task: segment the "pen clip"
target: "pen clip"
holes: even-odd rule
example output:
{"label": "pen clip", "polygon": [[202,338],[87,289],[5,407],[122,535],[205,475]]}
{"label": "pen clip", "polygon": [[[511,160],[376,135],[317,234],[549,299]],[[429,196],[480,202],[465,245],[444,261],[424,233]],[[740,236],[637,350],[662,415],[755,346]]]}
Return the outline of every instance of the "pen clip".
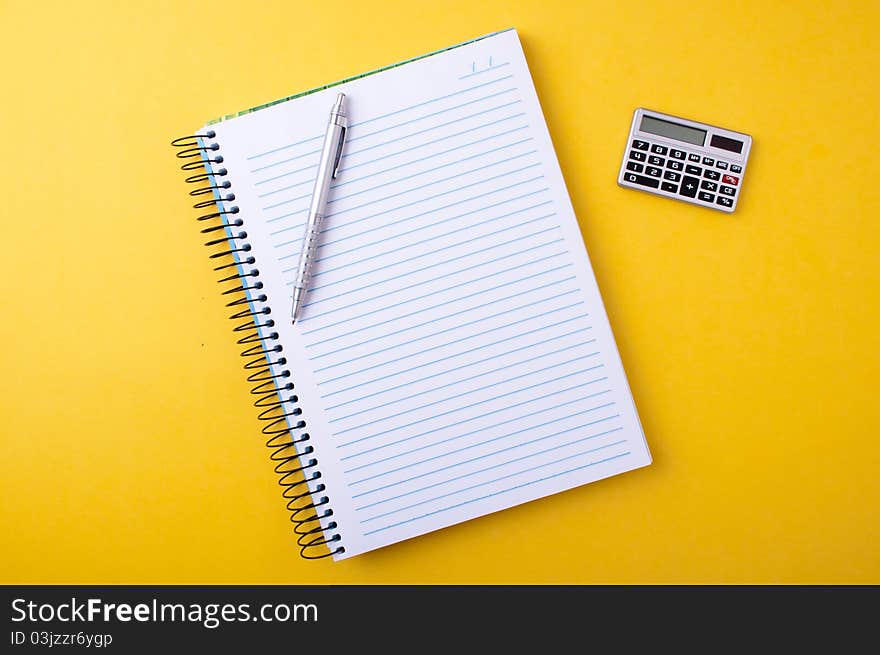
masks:
{"label": "pen clip", "polygon": [[347,126],[342,126],[341,129],[337,146],[336,156],[333,167],[332,179],[336,179],[338,175],[340,163],[345,141],[347,130]]}

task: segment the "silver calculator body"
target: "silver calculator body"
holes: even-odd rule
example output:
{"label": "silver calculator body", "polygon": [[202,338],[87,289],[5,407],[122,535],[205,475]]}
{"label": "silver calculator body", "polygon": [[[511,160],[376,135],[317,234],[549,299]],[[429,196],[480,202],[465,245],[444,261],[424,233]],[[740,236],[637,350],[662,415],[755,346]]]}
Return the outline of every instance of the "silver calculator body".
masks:
{"label": "silver calculator body", "polygon": [[638,107],[634,114],[618,177],[619,185],[730,213],[735,210],[742,190],[752,139],[746,134]]}

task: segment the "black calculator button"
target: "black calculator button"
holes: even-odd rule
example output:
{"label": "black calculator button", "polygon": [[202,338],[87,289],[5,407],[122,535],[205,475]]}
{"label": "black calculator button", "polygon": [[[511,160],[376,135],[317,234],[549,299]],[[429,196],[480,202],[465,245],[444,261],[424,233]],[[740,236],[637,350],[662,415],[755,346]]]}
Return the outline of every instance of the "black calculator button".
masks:
{"label": "black calculator button", "polygon": [[688,161],[699,163],[701,160],[700,156],[696,154],[688,154]]}
{"label": "black calculator button", "polygon": [[699,197],[700,200],[711,203],[715,201],[715,195],[707,192],[700,192]]}
{"label": "black calculator button", "polygon": [[696,196],[699,184],[699,180],[696,178],[685,176],[680,187],[679,193],[684,196],[692,198]]}
{"label": "black calculator button", "polygon": [[629,156],[630,159],[638,161],[645,161],[646,155],[642,152],[637,151],[633,150],[634,151],[630,151]]}
{"label": "black calculator button", "polygon": [[673,159],[684,160],[686,156],[686,155],[683,151],[675,149],[672,149],[669,156],[673,158]]}
{"label": "black calculator button", "polygon": [[677,192],[678,188],[677,185],[670,182],[662,182],[661,186],[662,190],[673,193]]}
{"label": "black calculator button", "polygon": [[704,173],[704,177],[705,177],[711,180],[720,180],[721,174],[714,170],[709,169],[705,169]]}
{"label": "black calculator button", "polygon": [[709,191],[717,191],[717,187],[718,187],[717,183],[708,180],[704,180],[701,184],[701,189]]}
{"label": "black calculator button", "polygon": [[672,170],[681,171],[684,166],[680,161],[673,160],[672,158],[667,161],[666,167]]}
{"label": "black calculator button", "polygon": [[741,173],[742,171],[742,167],[738,165],[731,165],[729,170],[733,173]]}
{"label": "black calculator button", "polygon": [[687,165],[685,168],[686,173],[693,175],[699,175],[702,173],[702,169],[700,167],[692,165]]}
{"label": "black calculator button", "polygon": [[660,178],[662,172],[660,168],[655,167],[651,166],[647,166],[645,173],[646,172],[648,176]]}
{"label": "black calculator button", "polygon": [[714,166],[715,162],[714,158],[704,157],[702,161],[705,166]]}
{"label": "black calculator button", "polygon": [[668,149],[664,146],[659,145],[655,144],[655,145],[651,146],[651,152],[660,155],[667,155]]}
{"label": "black calculator button", "polygon": [[723,196],[718,196],[717,200],[717,204],[721,205],[725,207],[733,207],[733,199]]}
{"label": "black calculator button", "polygon": [[727,170],[728,166],[728,162],[718,161],[716,163],[716,167],[723,170]]}
{"label": "black calculator button", "polygon": [[632,148],[639,150],[647,151],[649,147],[649,143],[641,140],[633,140],[632,144]]}
{"label": "black calculator button", "polygon": [[681,178],[681,174],[673,171],[668,171],[664,173],[664,179],[669,180],[673,182],[678,182]]}
{"label": "black calculator button", "polygon": [[649,156],[648,162],[653,165],[662,167],[665,163],[666,160],[664,158],[657,156]]}
{"label": "black calculator button", "polygon": [[659,180],[644,176],[631,173],[627,173],[624,178],[629,182],[650,187],[655,189],[659,187]]}
{"label": "black calculator button", "polygon": [[627,170],[639,173],[643,172],[643,165],[633,161],[627,162],[626,168]]}
{"label": "black calculator button", "polygon": [[737,190],[733,187],[726,186],[722,185],[720,188],[721,193],[728,196],[734,196]]}

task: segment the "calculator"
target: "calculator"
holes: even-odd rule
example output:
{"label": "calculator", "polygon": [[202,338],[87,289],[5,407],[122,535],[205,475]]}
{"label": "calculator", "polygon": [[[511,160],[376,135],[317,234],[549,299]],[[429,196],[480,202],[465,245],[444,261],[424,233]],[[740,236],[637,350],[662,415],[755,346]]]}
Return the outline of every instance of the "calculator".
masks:
{"label": "calculator", "polygon": [[635,110],[618,178],[619,185],[653,193],[730,213],[735,210],[741,191],[752,139],[746,134],[642,108]]}

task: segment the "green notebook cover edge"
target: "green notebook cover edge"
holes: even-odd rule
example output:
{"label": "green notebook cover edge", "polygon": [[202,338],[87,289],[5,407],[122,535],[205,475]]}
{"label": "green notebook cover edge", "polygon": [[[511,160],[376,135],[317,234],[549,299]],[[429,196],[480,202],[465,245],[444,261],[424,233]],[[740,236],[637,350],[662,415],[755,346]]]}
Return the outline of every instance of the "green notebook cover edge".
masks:
{"label": "green notebook cover edge", "polygon": [[512,27],[490,33],[456,44],[420,55],[395,63],[320,86],[240,111],[209,120],[206,125],[211,125],[248,114],[279,104],[336,86],[407,64],[422,59],[489,38],[516,28]]}

